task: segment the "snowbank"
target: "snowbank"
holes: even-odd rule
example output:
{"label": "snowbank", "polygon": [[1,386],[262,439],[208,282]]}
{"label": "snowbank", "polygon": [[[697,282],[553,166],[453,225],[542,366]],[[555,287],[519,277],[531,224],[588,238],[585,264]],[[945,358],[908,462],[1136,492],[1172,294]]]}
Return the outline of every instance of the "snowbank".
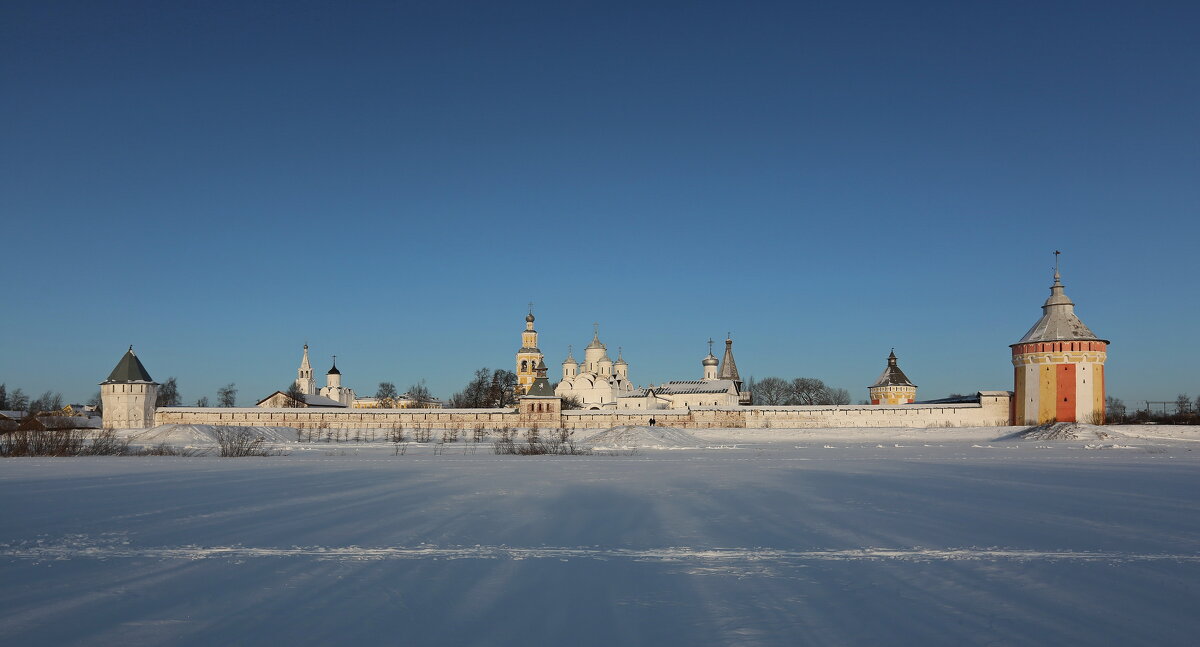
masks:
{"label": "snowbank", "polygon": [[[144,430],[123,430],[119,432],[127,436],[132,444],[146,446],[164,443],[174,446],[187,447],[204,447],[216,445],[216,425],[167,424]],[[257,435],[262,437],[267,444],[286,443],[294,443],[297,439],[297,430],[289,427],[271,427],[256,426],[247,428]]]}
{"label": "snowbank", "polygon": [[674,427],[624,426],[616,426],[589,436],[583,440],[584,444],[590,445],[597,449],[629,449],[633,448],[656,449],[677,449],[702,447],[702,443],[691,433]]}
{"label": "snowbank", "polygon": [[1073,422],[1044,423],[996,439],[1001,441],[1012,440],[1027,440],[1048,441],[1079,440],[1083,441],[1110,440],[1124,437],[1124,435],[1107,428],[1095,425]]}

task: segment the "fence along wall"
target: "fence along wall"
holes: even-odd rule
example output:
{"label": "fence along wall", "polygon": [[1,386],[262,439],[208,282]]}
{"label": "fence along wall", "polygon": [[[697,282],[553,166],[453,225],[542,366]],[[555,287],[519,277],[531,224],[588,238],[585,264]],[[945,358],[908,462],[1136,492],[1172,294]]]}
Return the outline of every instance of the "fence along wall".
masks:
{"label": "fence along wall", "polygon": [[528,426],[535,423],[542,427],[559,426],[571,429],[605,429],[620,425],[646,426],[653,417],[658,425],[685,428],[792,428],[861,427],[999,426],[1011,424],[1011,393],[1003,391],[979,392],[979,402],[963,404],[870,406],[724,407],[710,407],[687,410],[654,410],[566,411],[561,413],[556,424],[545,416],[533,417],[523,415],[514,410],[480,409],[321,409],[217,408],[160,408],[154,413],[155,424],[193,424],[235,426],[275,426],[299,428],[362,429],[389,429],[393,427],[443,429],[450,428],[469,429],[481,424],[488,428]]}

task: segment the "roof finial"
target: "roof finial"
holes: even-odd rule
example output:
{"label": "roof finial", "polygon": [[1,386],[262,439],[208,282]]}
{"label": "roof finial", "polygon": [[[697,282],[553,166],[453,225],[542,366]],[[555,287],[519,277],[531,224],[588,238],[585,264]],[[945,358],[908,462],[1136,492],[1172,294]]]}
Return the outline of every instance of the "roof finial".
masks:
{"label": "roof finial", "polygon": [[530,314],[532,314],[532,311],[534,304],[532,301],[528,303],[529,313]]}
{"label": "roof finial", "polygon": [[598,336],[598,326],[599,326],[598,322],[594,322],[593,324],[594,330],[594,336]]}
{"label": "roof finial", "polygon": [[713,354],[712,353],[712,346],[714,342],[711,337],[708,341],[708,345],[709,355]]}
{"label": "roof finial", "polygon": [[336,366],[336,355],[332,355],[333,365],[335,368]]}
{"label": "roof finial", "polygon": [[1059,267],[1059,257],[1062,251],[1056,250],[1054,252],[1055,256],[1055,260],[1054,279],[1056,283],[1060,281],[1061,277]]}
{"label": "roof finial", "polygon": [[131,343],[129,346],[129,352],[132,352],[133,350],[133,346]]}

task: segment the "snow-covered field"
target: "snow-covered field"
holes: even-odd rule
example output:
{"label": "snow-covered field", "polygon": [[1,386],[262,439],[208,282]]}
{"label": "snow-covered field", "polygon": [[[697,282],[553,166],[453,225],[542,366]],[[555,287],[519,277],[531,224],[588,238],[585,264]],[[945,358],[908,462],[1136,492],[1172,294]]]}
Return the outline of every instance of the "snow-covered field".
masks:
{"label": "snow-covered field", "polygon": [[[23,645],[1195,645],[1200,638],[1200,427],[1107,427],[1066,440],[1003,438],[1018,428],[927,429],[719,430],[673,433],[634,428],[605,436],[606,456],[494,456],[488,443],[410,444],[401,456],[386,442],[296,443],[288,430],[262,430],[289,455],[259,458],[123,457],[5,459],[0,462],[0,644]],[[137,442],[210,446],[210,429],[164,428],[141,434]]]}

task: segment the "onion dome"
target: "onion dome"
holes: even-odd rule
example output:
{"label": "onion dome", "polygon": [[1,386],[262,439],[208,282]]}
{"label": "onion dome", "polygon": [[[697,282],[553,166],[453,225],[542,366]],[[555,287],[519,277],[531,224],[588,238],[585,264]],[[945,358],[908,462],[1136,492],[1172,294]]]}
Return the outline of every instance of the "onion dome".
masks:
{"label": "onion dome", "polygon": [[533,323],[535,320],[534,316],[531,311],[526,317],[525,319],[527,323]]}
{"label": "onion dome", "polygon": [[606,347],[598,338],[598,324],[594,324],[595,327],[593,339],[586,348],[589,349],[606,349]]}
{"label": "onion dome", "polygon": [[336,359],[334,359],[333,365],[326,375],[341,375],[340,371],[336,368]]}
{"label": "onion dome", "polygon": [[563,362],[564,365],[569,364],[577,364],[577,362],[573,356],[573,347],[569,345],[569,349],[567,358]]}

